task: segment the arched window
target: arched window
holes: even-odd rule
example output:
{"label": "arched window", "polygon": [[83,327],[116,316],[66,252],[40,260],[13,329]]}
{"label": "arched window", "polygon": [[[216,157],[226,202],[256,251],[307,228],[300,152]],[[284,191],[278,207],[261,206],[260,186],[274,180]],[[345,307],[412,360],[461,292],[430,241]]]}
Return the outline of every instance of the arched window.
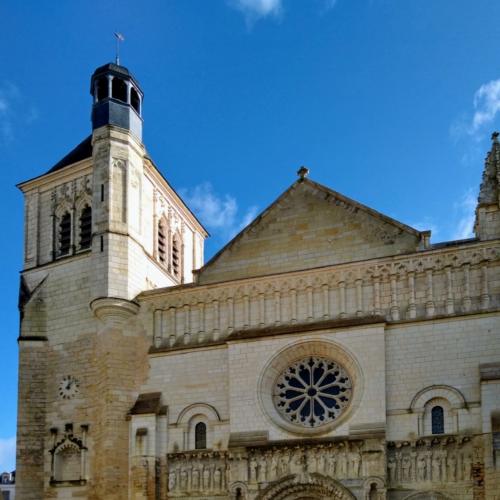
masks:
{"label": "arched window", "polygon": [[140,116],[140,100],[139,95],[135,88],[132,87],[131,92],[131,105]]}
{"label": "arched window", "polygon": [[99,78],[96,84],[96,93],[97,101],[99,101],[108,97],[108,83],[107,78],[103,77]]}
{"label": "arched window", "polygon": [[176,278],[180,279],[181,275],[181,248],[179,236],[175,235],[172,241],[172,272]]}
{"label": "arched window", "polygon": [[369,500],[377,500],[379,496],[378,493],[377,485],[376,483],[372,483],[370,486],[370,488],[368,496]]}
{"label": "arched window", "polygon": [[69,253],[71,245],[71,216],[69,212],[65,212],[62,216],[60,220],[59,227],[59,255],[66,255]]}
{"label": "arched window", "polygon": [[439,406],[434,406],[431,411],[431,416],[432,434],[444,434],[444,412],[443,407]]}
{"label": "arched window", "polygon": [[89,205],[85,205],[85,206],[81,212],[79,221],[80,227],[80,242],[79,240],[80,249],[86,249],[90,247],[92,238],[92,210]]}
{"label": "arched window", "polygon": [[115,99],[125,102],[127,102],[127,86],[125,82],[119,78],[115,77],[112,82],[112,97]]}
{"label": "arched window", "polygon": [[202,422],[198,422],[195,426],[195,449],[205,449],[207,444],[207,429],[206,424]]}
{"label": "arched window", "polygon": [[158,246],[158,258],[159,262],[163,265],[167,265],[167,258],[166,235],[167,237],[165,224],[163,220],[160,220],[158,223],[157,240]]}

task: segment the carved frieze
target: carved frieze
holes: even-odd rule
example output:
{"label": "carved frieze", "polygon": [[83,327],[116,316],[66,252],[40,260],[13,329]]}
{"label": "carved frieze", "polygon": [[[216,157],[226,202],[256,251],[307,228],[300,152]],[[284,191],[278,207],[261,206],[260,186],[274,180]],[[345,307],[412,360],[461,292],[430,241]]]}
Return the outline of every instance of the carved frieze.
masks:
{"label": "carved frieze", "polygon": [[459,482],[471,484],[473,466],[479,445],[475,445],[472,438],[468,436],[448,436],[438,437],[434,436],[427,438],[420,439],[414,442],[394,442],[388,443],[387,471],[388,482],[391,487],[410,487],[416,483],[455,483]]}
{"label": "carved frieze", "polygon": [[337,481],[350,480],[359,480],[366,477],[383,476],[385,468],[385,448],[382,442],[368,444],[362,441],[341,441],[312,445],[276,446],[258,447],[235,451],[205,451],[168,454],[167,458],[168,466],[168,484],[169,496],[191,496],[206,495],[210,496],[227,495],[233,484],[244,484],[250,491],[262,491],[267,485],[288,477],[296,477],[299,482],[307,483],[311,477],[328,477]]}

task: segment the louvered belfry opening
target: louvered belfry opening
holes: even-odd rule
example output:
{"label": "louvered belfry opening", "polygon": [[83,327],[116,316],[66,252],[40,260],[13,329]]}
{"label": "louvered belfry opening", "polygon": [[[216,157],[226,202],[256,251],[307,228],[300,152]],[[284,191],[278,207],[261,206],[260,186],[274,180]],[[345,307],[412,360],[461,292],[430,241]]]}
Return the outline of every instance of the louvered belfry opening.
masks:
{"label": "louvered belfry opening", "polygon": [[81,249],[86,249],[91,246],[92,234],[92,210],[90,206],[86,205],[83,209],[81,213],[80,220],[80,240],[79,244]]}
{"label": "louvered belfry opening", "polygon": [[71,245],[71,216],[69,212],[65,212],[61,218],[59,226],[59,255],[66,255],[69,253]]}
{"label": "louvered belfry opening", "polygon": [[166,237],[165,223],[161,220],[158,224],[158,259],[162,265],[166,265],[167,263]]}
{"label": "louvered belfry opening", "polygon": [[180,248],[179,241],[177,236],[174,236],[172,243],[172,271],[175,277],[179,278],[180,276]]}

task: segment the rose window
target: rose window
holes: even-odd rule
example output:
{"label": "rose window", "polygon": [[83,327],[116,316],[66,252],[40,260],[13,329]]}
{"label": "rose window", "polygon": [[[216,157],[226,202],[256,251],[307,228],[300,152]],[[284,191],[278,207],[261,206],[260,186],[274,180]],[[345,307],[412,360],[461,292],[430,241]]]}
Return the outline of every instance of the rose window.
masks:
{"label": "rose window", "polygon": [[274,392],[274,400],[276,408],[283,417],[290,422],[305,427],[317,427],[337,419],[348,405],[352,395],[352,387],[351,380],[345,369],[335,362],[329,359],[318,357],[307,357],[289,366],[277,379]]}

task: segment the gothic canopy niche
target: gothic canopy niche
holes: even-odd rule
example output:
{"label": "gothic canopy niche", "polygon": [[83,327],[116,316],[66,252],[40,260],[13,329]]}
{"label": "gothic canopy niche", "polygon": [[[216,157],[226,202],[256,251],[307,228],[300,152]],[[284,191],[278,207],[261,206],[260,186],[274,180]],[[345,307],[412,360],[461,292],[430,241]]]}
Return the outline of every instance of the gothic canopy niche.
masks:
{"label": "gothic canopy niche", "polygon": [[261,408],[273,423],[293,433],[307,435],[326,433],[346,420],[358,405],[363,391],[363,385],[360,367],[352,355],[336,343],[318,340],[298,342],[284,349],[272,358],[263,370],[258,387]]}
{"label": "gothic canopy niche", "polygon": [[353,500],[355,498],[344,486],[330,478],[317,474],[312,474],[302,478],[298,476],[291,476],[283,480],[273,484],[263,491],[257,500],[298,500],[302,499],[321,500],[333,499],[342,500]]}

